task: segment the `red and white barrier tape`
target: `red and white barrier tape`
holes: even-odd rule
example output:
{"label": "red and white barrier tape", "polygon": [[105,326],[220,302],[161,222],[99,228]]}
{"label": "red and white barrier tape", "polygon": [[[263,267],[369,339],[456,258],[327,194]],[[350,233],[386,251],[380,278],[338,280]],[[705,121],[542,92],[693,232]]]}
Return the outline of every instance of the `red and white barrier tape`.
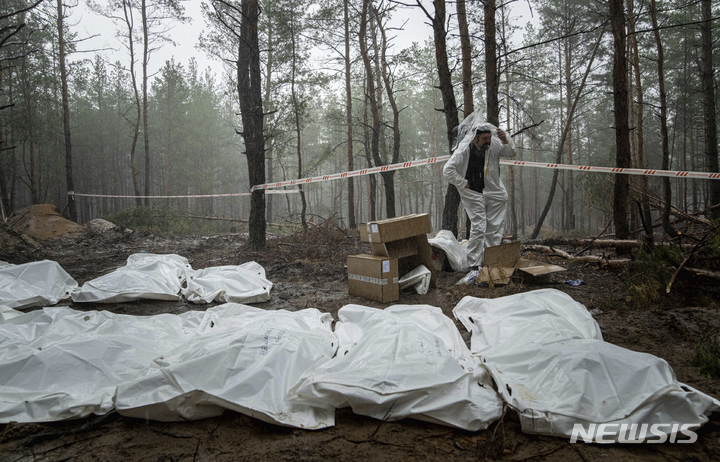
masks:
{"label": "red and white barrier tape", "polygon": [[[720,179],[720,173],[681,171],[673,171],[646,169],[602,167],[534,162],[528,161],[517,161],[501,159],[499,163],[505,165],[563,170],[590,171],[609,173],[619,173],[632,175],[689,178],[702,179]],[[251,191],[327,181],[403,169],[447,161],[451,156],[443,156],[388,165],[384,166],[333,174],[259,185],[253,186]]]}
{"label": "red and white barrier tape", "polygon": [[447,161],[451,156],[438,157],[400,163],[383,166],[357,170],[353,171],[321,176],[286,181],[275,183],[271,183],[253,186],[250,191],[288,186],[327,181],[384,172],[437,163]]}
{"label": "red and white barrier tape", "polygon": [[[199,195],[171,195],[149,196],[113,195],[89,194],[82,194],[71,191],[67,193],[70,196],[95,197],[108,198],[129,198],[134,199],[147,198],[158,199],[181,198],[204,198],[225,197],[248,196],[252,195],[252,193],[241,193],[221,194]],[[295,190],[267,191],[264,193],[268,194],[288,194],[299,193],[299,190],[294,189]]]}
{"label": "red and white barrier tape", "polygon": [[516,161],[501,159],[500,163],[504,165],[519,166],[525,166],[537,168],[545,168],[563,170],[586,171],[591,171],[607,173],[619,173],[631,175],[649,176],[672,177],[703,179],[720,179],[720,173],[684,171],[676,171],[629,168],[620,168],[563,164],[556,164],[535,162],[523,161]]}
{"label": "red and white barrier tape", "polygon": [[[250,193],[199,195],[155,196],[100,195],[92,194],[80,194],[72,192],[67,193],[71,196],[118,198],[153,198],[157,199],[178,198],[206,198],[217,197],[250,196],[254,191],[328,181],[391,171],[444,162],[448,160],[451,156],[442,156],[388,165],[333,174],[279,182],[269,183],[253,186]],[[618,173],[632,175],[680,178],[709,179],[720,180],[720,173],[681,171],[672,171],[648,169],[622,168],[547,163],[526,161],[520,161],[501,159],[500,164],[513,166],[580,171],[590,171],[606,173]],[[267,194],[282,194],[299,193],[297,189],[265,192]]]}

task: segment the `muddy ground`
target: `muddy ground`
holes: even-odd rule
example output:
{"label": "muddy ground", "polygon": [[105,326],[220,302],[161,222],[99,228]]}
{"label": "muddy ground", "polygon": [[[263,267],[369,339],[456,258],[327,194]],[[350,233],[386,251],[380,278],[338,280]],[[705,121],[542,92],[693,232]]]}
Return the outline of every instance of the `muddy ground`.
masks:
{"label": "muddy ground", "polygon": [[[348,409],[338,410],[335,427],[317,431],[296,430],[267,424],[228,410],[221,417],[192,422],[164,423],[111,415],[68,422],[0,425],[0,461],[113,461],[146,460],[155,461],[316,460],[509,460],[513,461],[676,460],[720,460],[720,417],[716,413],[699,432],[699,441],[690,445],[603,445],[570,444],[566,439],[523,434],[512,410],[487,430],[474,433],[416,421],[384,422],[352,414]],[[58,261],[80,284],[125,264],[128,255],[143,250],[156,253],[176,253],[188,258],[194,268],[258,261],[266,270],[267,278],[274,282],[271,301],[255,305],[269,310],[286,309],[291,311],[312,307],[336,315],[340,307],[352,303],[383,308],[382,304],[347,295],[346,255],[371,252],[369,246],[360,242],[358,232],[343,230],[328,224],[294,235],[269,239],[267,252],[251,252],[242,233],[217,236],[163,236],[117,229],[82,232],[38,244],[10,232],[0,233],[0,260],[18,263],[46,258]],[[720,286],[712,281],[681,276],[670,295],[649,307],[637,307],[628,294],[628,275],[621,270],[604,269],[525,252],[524,257],[563,265],[567,270],[537,284],[517,279],[505,287],[454,286],[461,274],[439,273],[436,288],[427,295],[403,295],[399,303],[436,305],[452,318],[452,308],[466,295],[489,298],[549,287],[564,291],[593,311],[607,342],[662,357],[673,367],[679,380],[715,397],[720,397],[720,380],[703,377],[692,363],[696,338],[708,327],[720,328]],[[121,304],[66,304],[77,310],[107,310],[123,314],[146,315],[202,310],[214,305],[193,305],[186,302],[144,301]],[[564,283],[565,279],[583,279],[587,284],[574,288]],[[469,336],[458,322],[458,327],[469,345]]]}

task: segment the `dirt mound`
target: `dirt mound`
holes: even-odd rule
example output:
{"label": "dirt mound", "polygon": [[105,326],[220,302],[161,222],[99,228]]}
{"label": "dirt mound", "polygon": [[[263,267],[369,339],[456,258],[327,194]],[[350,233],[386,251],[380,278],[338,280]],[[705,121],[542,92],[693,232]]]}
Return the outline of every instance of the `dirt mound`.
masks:
{"label": "dirt mound", "polygon": [[56,206],[49,204],[39,204],[24,208],[17,212],[15,216],[8,221],[9,227],[18,233],[26,235],[38,240],[44,240],[67,236],[67,235],[77,233],[83,230],[82,226],[64,218]]}
{"label": "dirt mound", "polygon": [[10,228],[7,224],[0,221],[0,261],[6,261],[14,264],[25,263],[31,261],[40,260],[45,258],[43,254],[40,250],[40,246],[30,238],[22,236]]}

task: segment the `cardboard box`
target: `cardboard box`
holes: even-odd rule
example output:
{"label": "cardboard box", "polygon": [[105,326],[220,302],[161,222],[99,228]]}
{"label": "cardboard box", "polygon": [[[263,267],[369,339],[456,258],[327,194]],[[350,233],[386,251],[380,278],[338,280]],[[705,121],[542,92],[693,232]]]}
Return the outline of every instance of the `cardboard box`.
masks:
{"label": "cardboard box", "polygon": [[359,296],[382,303],[394,302],[399,300],[398,268],[398,260],[394,258],[366,255],[349,255],[347,261],[349,294]]}
{"label": "cardboard box", "polygon": [[498,285],[504,285],[510,283],[510,277],[516,272],[526,278],[533,278],[557,272],[566,271],[565,268],[555,265],[524,259],[520,257],[520,251],[521,243],[519,241],[486,248],[484,256],[484,265],[475,283],[486,283],[492,280],[493,284]]}
{"label": "cardboard box", "polygon": [[431,226],[428,214],[414,214],[399,217],[365,223],[360,223],[359,228],[362,242],[376,243],[385,243],[408,238],[420,235],[424,235],[431,232]]}
{"label": "cardboard box", "polygon": [[422,264],[431,271],[431,275],[430,288],[436,288],[436,280],[434,263],[432,258],[433,252],[425,233],[422,234],[384,243],[372,243],[373,255],[398,259],[399,276],[401,277]]}

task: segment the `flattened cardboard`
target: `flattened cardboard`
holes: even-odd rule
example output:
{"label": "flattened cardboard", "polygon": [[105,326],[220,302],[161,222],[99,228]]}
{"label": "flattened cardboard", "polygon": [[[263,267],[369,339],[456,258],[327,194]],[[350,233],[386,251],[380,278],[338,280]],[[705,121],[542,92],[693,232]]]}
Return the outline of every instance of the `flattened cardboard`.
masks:
{"label": "flattened cardboard", "polygon": [[362,242],[379,243],[385,243],[407,238],[431,232],[431,226],[428,214],[415,214],[399,217],[386,219],[365,223],[360,223],[359,228]]}
{"label": "flattened cardboard", "polygon": [[485,252],[484,265],[475,283],[486,283],[491,281],[496,285],[504,285],[510,283],[510,278],[516,271],[524,276],[531,278],[562,271],[566,271],[565,268],[555,265],[520,258],[520,249],[521,243],[518,241],[510,243],[486,248]]}
{"label": "flattened cardboard", "polygon": [[398,260],[394,258],[366,255],[349,255],[347,260],[348,272],[348,286],[350,295],[355,295],[382,303],[394,302],[399,300],[398,268]]}

